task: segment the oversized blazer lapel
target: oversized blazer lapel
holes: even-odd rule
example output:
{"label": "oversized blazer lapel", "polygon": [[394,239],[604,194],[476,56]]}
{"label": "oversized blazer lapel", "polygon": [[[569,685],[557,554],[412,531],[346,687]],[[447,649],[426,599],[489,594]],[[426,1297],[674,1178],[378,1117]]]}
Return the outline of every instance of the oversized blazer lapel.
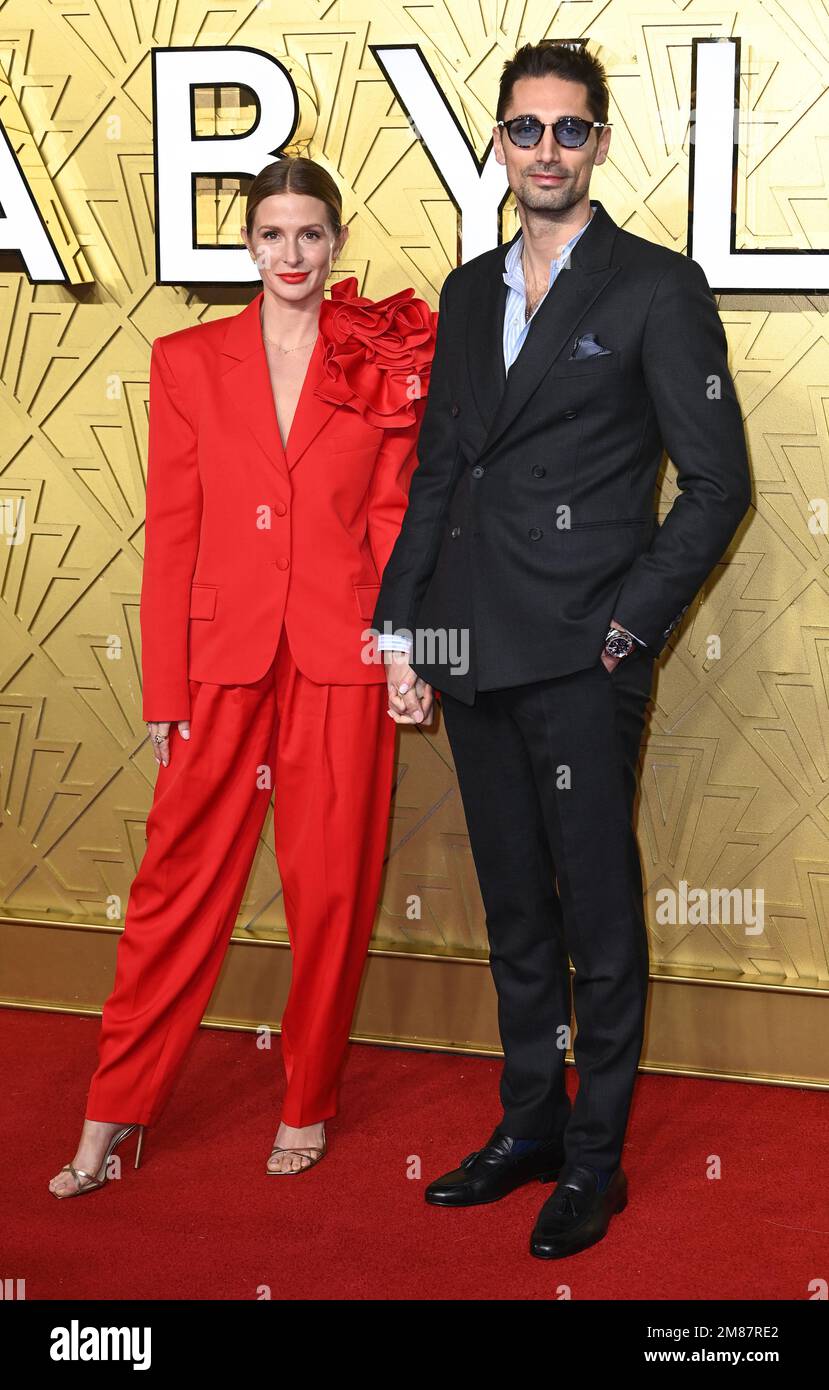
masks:
{"label": "oversized blazer lapel", "polygon": [[220,380],[225,417],[237,423],[240,437],[252,436],[262,451],[277,470],[287,477],[313,440],[337,409],[336,404],[324,401],[313,390],[323,377],[324,339],[319,332],[311,354],[285,449],[282,444],[261,328],[260,311],[264,291],[260,291],[244,310],[230,318],[222,349]]}
{"label": "oversized blazer lapel", "polygon": [[595,210],[590,224],[571,251],[568,265],[564,265],[534,316],[529,331],[516,360],[505,375],[503,356],[503,319],[508,293],[502,274],[509,246],[493,262],[494,272],[486,278],[483,290],[473,298],[469,313],[466,360],[472,391],[487,434],[477,454],[479,459],[491,450],[536,390],[585,313],[620,269],[610,263],[617,225],[595,198]]}

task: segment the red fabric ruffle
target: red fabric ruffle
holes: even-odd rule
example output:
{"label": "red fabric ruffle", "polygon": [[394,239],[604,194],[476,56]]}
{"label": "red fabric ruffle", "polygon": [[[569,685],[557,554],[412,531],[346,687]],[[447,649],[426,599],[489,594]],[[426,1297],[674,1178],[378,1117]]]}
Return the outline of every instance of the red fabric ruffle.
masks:
{"label": "red fabric ruffle", "polygon": [[330,403],[346,405],[358,411],[370,424],[383,428],[403,428],[416,421],[416,400],[426,396],[435,344],[437,313],[409,287],[376,302],[357,295],[357,279],[353,275],[332,285],[330,297],[320,304],[319,326],[324,341],[323,376],[314,393]]}

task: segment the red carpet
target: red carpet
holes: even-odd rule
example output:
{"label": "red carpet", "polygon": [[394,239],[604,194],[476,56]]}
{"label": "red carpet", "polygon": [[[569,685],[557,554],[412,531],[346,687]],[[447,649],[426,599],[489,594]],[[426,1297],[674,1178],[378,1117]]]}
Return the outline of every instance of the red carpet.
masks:
{"label": "red carpet", "polygon": [[[431,1208],[422,1201],[423,1186],[485,1141],[500,1116],[497,1093],[501,1061],[352,1044],[337,1118],[328,1122],[329,1151],[317,1168],[295,1178],[266,1178],[263,1169],[275,1133],[283,1081],[277,1039],[271,1052],[258,1051],[254,1034],[200,1030],[162,1119],[146,1135],[141,1169],[133,1170],[134,1137],[124,1144],[123,1178],[90,1195],[59,1202],[48,1192],[48,1179],[74,1155],[89,1080],[96,1058],[97,1019],[0,1009],[5,1081],[2,1091],[4,1154],[2,1185],[2,1276],[26,1281],[26,1299],[256,1299],[265,1285],[273,1299],[425,1300],[552,1299],[565,1284],[574,1299],[809,1299],[809,1282],[827,1275],[829,1109],[825,1092],[642,1075],[638,1081],[623,1160],[631,1199],[602,1242],[567,1261],[539,1262],[526,1246],[536,1213],[553,1187],[532,1183],[497,1204],[457,1212]],[[719,1181],[705,1176],[713,1154],[722,1163]],[[422,1160],[422,1179],[406,1177],[415,1156]],[[572,1095],[578,1083],[574,1070],[567,1069]]]}

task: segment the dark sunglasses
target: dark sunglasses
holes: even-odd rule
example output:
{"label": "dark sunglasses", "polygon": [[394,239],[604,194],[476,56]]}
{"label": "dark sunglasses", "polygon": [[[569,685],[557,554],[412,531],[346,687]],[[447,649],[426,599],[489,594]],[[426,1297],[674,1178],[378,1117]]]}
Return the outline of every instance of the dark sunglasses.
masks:
{"label": "dark sunglasses", "polygon": [[534,115],[520,115],[506,121],[500,120],[495,123],[505,129],[512,143],[521,148],[530,148],[539,144],[548,125],[552,128],[557,143],[564,148],[578,148],[584,146],[592,128],[602,128],[612,123],[591,121],[573,116],[564,116],[551,123],[544,123]]}

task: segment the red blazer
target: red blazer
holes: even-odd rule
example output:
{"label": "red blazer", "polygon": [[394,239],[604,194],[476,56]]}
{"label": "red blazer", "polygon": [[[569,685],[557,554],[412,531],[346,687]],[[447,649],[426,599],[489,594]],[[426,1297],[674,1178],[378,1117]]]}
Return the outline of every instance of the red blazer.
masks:
{"label": "red blazer", "polygon": [[263,677],[273,660],[284,623],[301,672],[318,683],[376,683],[386,679],[385,665],[362,661],[383,571],[394,546],[407,502],[434,343],[437,314],[409,288],[378,302],[357,298],[355,277],[336,284],[320,307],[319,330],[287,442],[281,442],[259,318],[262,291],[240,313],[164,335],[152,342],[145,545],[140,609],[144,721],[176,721],[190,718],[189,680],[245,685]]}

